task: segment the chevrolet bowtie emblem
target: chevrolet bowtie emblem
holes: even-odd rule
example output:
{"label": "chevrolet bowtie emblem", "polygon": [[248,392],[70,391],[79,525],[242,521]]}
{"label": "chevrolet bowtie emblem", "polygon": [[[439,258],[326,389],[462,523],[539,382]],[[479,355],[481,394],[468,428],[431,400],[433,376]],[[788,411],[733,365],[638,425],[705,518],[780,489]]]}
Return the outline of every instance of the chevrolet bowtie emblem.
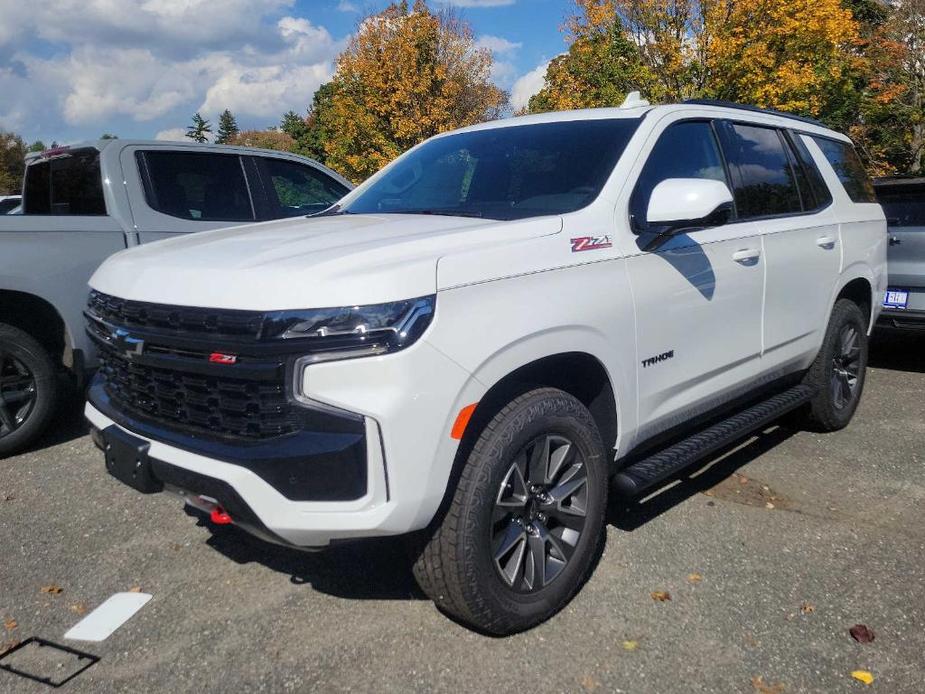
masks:
{"label": "chevrolet bowtie emblem", "polygon": [[144,352],[144,340],[139,338],[134,338],[126,331],[122,329],[117,329],[113,331],[111,341],[114,347],[123,352],[129,359]]}

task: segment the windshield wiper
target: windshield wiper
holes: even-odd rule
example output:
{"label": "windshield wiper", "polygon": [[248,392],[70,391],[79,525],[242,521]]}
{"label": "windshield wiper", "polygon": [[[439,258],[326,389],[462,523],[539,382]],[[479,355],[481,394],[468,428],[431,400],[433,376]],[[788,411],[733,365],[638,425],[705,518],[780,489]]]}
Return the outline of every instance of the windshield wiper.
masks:
{"label": "windshield wiper", "polygon": [[471,211],[455,210],[423,209],[413,209],[411,210],[405,210],[395,211],[391,213],[418,215],[449,216],[456,217],[483,218],[482,212]]}
{"label": "windshield wiper", "polygon": [[331,216],[336,216],[350,214],[350,213],[346,211],[341,209],[341,205],[336,204],[331,207],[321,212],[308,215],[306,217],[313,218]]}

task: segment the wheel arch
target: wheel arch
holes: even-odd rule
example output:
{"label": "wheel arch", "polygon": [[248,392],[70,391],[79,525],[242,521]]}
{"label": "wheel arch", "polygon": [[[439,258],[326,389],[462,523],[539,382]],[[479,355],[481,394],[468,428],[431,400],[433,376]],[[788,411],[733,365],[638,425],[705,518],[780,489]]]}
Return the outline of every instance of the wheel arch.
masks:
{"label": "wheel arch", "polygon": [[0,289],[0,321],[24,331],[37,340],[48,352],[54,362],[69,369],[75,368],[73,352],[73,341],[63,318],[58,311],[49,301],[35,294],[14,290]]}
{"label": "wheel arch", "polygon": [[861,309],[868,323],[868,332],[872,329],[876,316],[874,309],[876,298],[874,289],[876,285],[870,272],[865,266],[859,264],[854,266],[844,273],[841,281],[837,286],[831,301],[830,311],[838,300],[846,298],[856,303]]}

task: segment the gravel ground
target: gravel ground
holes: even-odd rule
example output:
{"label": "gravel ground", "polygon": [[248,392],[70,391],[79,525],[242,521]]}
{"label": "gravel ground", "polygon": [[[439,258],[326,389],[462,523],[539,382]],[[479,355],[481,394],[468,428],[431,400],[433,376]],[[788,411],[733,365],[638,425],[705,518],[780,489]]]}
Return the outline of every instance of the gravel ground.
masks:
{"label": "gravel ground", "polygon": [[[854,423],[842,433],[821,435],[772,428],[712,464],[707,471],[629,509],[613,505],[605,550],[589,583],[558,617],[527,633],[501,640],[472,633],[443,616],[416,589],[397,541],[368,542],[311,556],[265,545],[232,528],[211,528],[168,496],[142,497],[108,477],[77,413],[62,416],[58,430],[33,451],[0,462],[0,650],[34,636],[92,653],[101,659],[65,685],[64,691],[449,691],[533,689],[544,691],[659,692],[838,692],[868,689],[850,673],[867,669],[875,678],[870,690],[919,693],[925,686],[925,343],[925,337],[882,340],[875,347],[866,394]],[[103,643],[64,642],[63,633],[112,593],[139,587],[155,597],[135,616]],[[45,648],[11,654],[4,660],[60,680],[73,663]],[[0,692],[41,692],[49,687],[0,670]],[[877,635],[872,644],[855,643],[847,630],[861,622]],[[671,600],[654,601],[652,591],[668,591]]]}

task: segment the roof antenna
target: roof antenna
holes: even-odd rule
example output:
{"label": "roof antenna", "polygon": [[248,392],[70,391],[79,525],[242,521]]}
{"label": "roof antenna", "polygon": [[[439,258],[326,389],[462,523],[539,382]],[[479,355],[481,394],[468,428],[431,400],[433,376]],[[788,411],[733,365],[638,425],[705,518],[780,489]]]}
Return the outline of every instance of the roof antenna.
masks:
{"label": "roof antenna", "polygon": [[624,101],[619,108],[624,109],[629,109],[650,106],[650,102],[642,97],[640,91],[636,90],[628,93]]}

